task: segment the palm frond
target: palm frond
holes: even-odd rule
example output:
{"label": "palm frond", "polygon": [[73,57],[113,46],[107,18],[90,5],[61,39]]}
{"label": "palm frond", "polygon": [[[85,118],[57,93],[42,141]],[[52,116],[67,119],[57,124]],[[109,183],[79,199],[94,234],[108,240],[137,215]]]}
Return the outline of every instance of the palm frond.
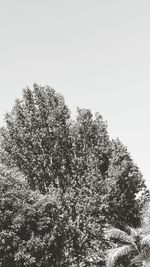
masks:
{"label": "palm frond", "polygon": [[129,254],[133,249],[132,246],[128,245],[124,245],[124,246],[111,250],[106,261],[106,267],[114,267],[119,259],[120,259],[124,256]]}
{"label": "palm frond", "polygon": [[129,232],[130,237],[131,235],[134,240],[135,240],[138,235],[139,237],[140,232],[141,234],[141,229],[139,228],[134,229],[134,228],[126,224],[125,226],[124,224],[124,227],[127,232],[128,234]]}
{"label": "palm frond", "polygon": [[150,260],[150,235],[148,235],[144,237],[143,238],[141,241],[141,255],[143,260]]}
{"label": "palm frond", "polygon": [[150,235],[146,235],[146,236],[142,238],[141,243],[141,247],[147,246],[147,248],[148,246],[150,250]]}
{"label": "palm frond", "polygon": [[131,258],[131,264],[133,264],[137,266],[142,266],[142,259],[141,255],[139,255],[135,256],[132,260]]}
{"label": "palm frond", "polygon": [[107,229],[106,234],[109,239],[116,239],[114,240],[119,241],[125,243],[134,245],[134,239],[133,237],[129,235],[125,232],[119,229],[113,228],[108,230]]}

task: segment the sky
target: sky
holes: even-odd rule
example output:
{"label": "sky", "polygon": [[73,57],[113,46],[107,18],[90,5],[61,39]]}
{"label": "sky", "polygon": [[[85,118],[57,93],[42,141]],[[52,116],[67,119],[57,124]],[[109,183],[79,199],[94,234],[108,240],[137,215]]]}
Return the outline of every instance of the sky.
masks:
{"label": "sky", "polygon": [[0,0],[0,121],[1,127],[4,122],[4,114],[12,109],[15,99],[21,96],[23,87],[31,86],[35,83],[43,85],[49,85],[64,96],[67,104],[74,115],[77,107],[88,108],[103,115],[108,124],[108,130],[111,138],[119,138],[127,147],[135,162],[139,167],[146,181],[147,186],[150,188],[149,160],[150,142],[150,120],[149,120],[150,108],[150,0],[144,0],[35,0]]}

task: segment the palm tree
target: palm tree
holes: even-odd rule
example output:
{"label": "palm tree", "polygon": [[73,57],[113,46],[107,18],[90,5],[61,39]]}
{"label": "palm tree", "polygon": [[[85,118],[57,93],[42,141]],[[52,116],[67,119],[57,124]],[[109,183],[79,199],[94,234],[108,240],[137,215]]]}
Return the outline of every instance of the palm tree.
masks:
{"label": "palm tree", "polygon": [[113,228],[107,231],[107,237],[109,237],[109,239],[113,241],[114,247],[114,248],[110,250],[106,261],[106,267],[113,267],[117,266],[122,267],[120,266],[127,267],[132,266],[146,267],[150,267],[150,235],[143,235],[141,229],[136,229],[136,230],[128,226],[126,226],[124,231],[119,229]]}

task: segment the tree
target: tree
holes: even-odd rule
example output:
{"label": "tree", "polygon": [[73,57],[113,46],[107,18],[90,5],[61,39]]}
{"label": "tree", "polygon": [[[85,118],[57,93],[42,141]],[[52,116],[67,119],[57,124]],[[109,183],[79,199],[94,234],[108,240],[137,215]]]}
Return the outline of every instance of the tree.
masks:
{"label": "tree", "polygon": [[[76,121],[71,125],[71,132],[73,147],[73,158],[75,167],[79,177],[83,174],[88,170],[93,169],[97,169],[100,177],[104,179],[109,166],[110,148],[110,143],[109,136],[107,130],[107,125],[104,121],[101,115],[97,113],[94,117],[90,110],[82,109],[78,108],[77,117]],[[76,165],[78,167],[78,171],[77,169]]]}
{"label": "tree", "polygon": [[49,87],[42,87],[35,84],[32,91],[28,88],[23,91],[23,96],[21,100],[17,100],[11,113],[6,115],[6,127],[3,128],[1,132],[2,136],[2,147],[4,152],[2,156],[3,162],[9,166],[15,166],[27,176],[29,185],[33,189],[39,189],[43,192],[46,192],[49,185],[53,183],[57,187],[65,188],[67,181],[67,172],[69,171],[70,163],[69,159],[70,155],[69,151],[70,147],[69,138],[69,121],[70,113],[66,105],[65,105],[63,97],[55,92],[54,90]]}
{"label": "tree", "polygon": [[110,161],[108,172],[107,186],[109,190],[108,195],[108,211],[107,215],[109,219],[109,223],[117,227],[121,227],[122,224],[128,224],[138,228],[141,224],[142,216],[142,210],[144,204],[148,198],[149,193],[146,187],[145,182],[140,171],[133,161],[125,146],[117,139],[112,141],[112,145]]}
{"label": "tree", "polygon": [[[57,249],[59,257],[54,257],[54,261],[56,265],[66,267],[100,265],[104,264],[105,252],[108,244],[104,236],[104,230],[108,224],[110,224],[121,227],[122,223],[127,223],[134,226],[141,223],[141,211],[146,198],[146,193],[144,181],[141,174],[131,158],[125,147],[118,140],[114,141],[110,140],[107,129],[107,125],[100,114],[93,115],[91,111],[87,109],[78,109],[77,113],[77,117],[75,121],[70,120],[70,111],[65,104],[63,97],[58,94],[51,88],[34,85],[33,90],[28,88],[23,91],[23,95],[21,100],[17,100],[11,113],[7,114],[6,119],[6,124],[1,131],[1,161],[6,166],[7,170],[15,167],[15,170],[28,186],[28,196],[25,202],[18,210],[19,214],[24,217],[23,221],[25,232],[28,236],[27,228],[30,227],[26,217],[28,218],[28,210],[35,224],[40,224],[42,219],[47,227],[47,217],[52,216],[54,210],[54,220],[52,220],[52,227],[50,226],[39,233],[37,229],[30,231],[30,235],[27,242],[22,243],[23,256],[18,256],[18,260],[19,264],[27,263],[28,254],[34,267],[34,260],[43,266],[44,262],[48,263],[54,253],[48,241],[47,229],[50,233],[56,223],[58,226],[55,240],[59,240],[58,236],[63,237],[65,245],[60,237],[60,242],[54,242]],[[58,197],[54,202],[50,199],[53,195],[53,190]],[[48,247],[49,253],[43,243],[43,237]],[[47,205],[51,207],[47,214],[46,210]],[[52,196],[48,193],[53,187]],[[14,197],[12,205],[16,205]],[[45,202],[40,202],[41,196]],[[138,196],[143,191],[142,197]],[[34,250],[38,253],[35,255]],[[38,251],[41,250],[42,254]]]}
{"label": "tree", "polygon": [[108,167],[109,147],[110,142],[107,131],[107,126],[100,115],[93,116],[90,110],[78,109],[77,120],[71,124],[70,132],[72,144],[72,159],[71,166],[72,174],[70,178],[70,187],[66,190],[65,197],[66,209],[68,209],[69,224],[68,231],[68,251],[71,261],[68,266],[71,266],[71,262],[75,264],[75,266],[91,266],[91,264],[102,264],[104,260],[105,240],[104,241],[103,229],[106,222],[103,211],[106,206],[104,200],[106,190],[105,185],[105,175]]}
{"label": "tree", "polygon": [[9,267],[13,267],[15,266],[14,255],[17,247],[19,243],[19,241],[12,228],[13,223],[13,219],[14,219],[17,213],[18,215],[22,208],[22,204],[24,200],[27,196],[28,191],[28,187],[26,183],[22,183],[17,179],[9,174],[3,166],[1,166],[0,171],[0,185],[1,183],[0,192],[0,266]]}
{"label": "tree", "polygon": [[129,266],[127,267],[133,266],[131,267],[141,266],[145,266],[145,263],[150,263],[150,235],[143,236],[141,229],[134,229],[128,226],[125,227],[126,231],[114,228],[108,231],[107,233],[110,239],[112,239],[115,243],[117,247],[111,250],[110,251],[106,261],[106,267],[122,266],[124,267]]}
{"label": "tree", "polygon": [[63,266],[65,263],[65,258],[64,249],[66,240],[64,231],[66,223],[66,218],[61,203],[59,191],[51,187],[50,192],[44,195],[37,191],[32,191],[25,181],[20,181],[10,176],[5,177],[0,176],[0,181],[1,185],[0,190],[0,267],[17,267],[30,266],[34,267],[49,266],[55,267],[56,266]]}

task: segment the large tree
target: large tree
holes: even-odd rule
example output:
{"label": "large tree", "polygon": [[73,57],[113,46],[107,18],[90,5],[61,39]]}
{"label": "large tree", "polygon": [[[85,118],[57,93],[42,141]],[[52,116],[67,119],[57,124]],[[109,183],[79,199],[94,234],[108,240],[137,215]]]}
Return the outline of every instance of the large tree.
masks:
{"label": "large tree", "polygon": [[63,188],[65,188],[67,181],[67,172],[70,166],[69,159],[70,155],[69,132],[69,121],[70,113],[64,101],[63,97],[55,92],[54,90],[49,87],[42,87],[35,84],[32,91],[28,88],[23,91],[23,96],[21,100],[17,99],[12,112],[6,115],[6,126],[2,131],[2,140],[3,138],[2,146],[5,152],[2,157],[4,162],[9,166],[16,166],[27,176],[29,184],[33,190],[34,189],[38,188],[44,193],[52,182],[56,187],[58,183]]}
{"label": "large tree", "polygon": [[54,267],[59,266],[63,266],[65,263],[65,231],[66,219],[62,204],[61,203],[59,191],[53,188],[48,193],[44,195],[37,191],[31,191],[26,181],[21,181],[9,175],[5,176],[0,176],[0,185],[1,183],[0,192],[0,266],[5,267],[17,267],[30,266],[35,267],[50,266]]}
{"label": "large tree", "polygon": [[142,213],[143,206],[145,202],[148,198],[149,193],[146,187],[145,182],[139,168],[135,165],[133,160],[126,147],[121,143],[119,139],[112,141],[111,150],[111,154],[107,177],[108,199],[107,197],[108,205],[107,215],[109,223],[120,228],[122,224],[126,223],[134,227],[138,227],[141,225]]}
{"label": "large tree", "polygon": [[108,160],[110,152],[110,143],[106,124],[100,115],[93,116],[90,110],[78,109],[77,120],[73,123],[72,123],[70,132],[72,143],[72,160],[71,164],[72,170],[72,174],[70,178],[71,185],[67,190],[65,196],[65,202],[67,205],[69,216],[70,227],[68,233],[68,242],[70,242],[71,256],[73,261],[80,266],[91,266],[91,264],[102,264],[104,259],[105,242],[104,241],[103,231],[106,221],[104,214],[104,210],[106,209],[107,203],[105,203],[106,191],[105,180],[108,167]]}
{"label": "large tree", "polygon": [[[141,212],[143,204],[146,198],[146,193],[144,181],[142,176],[125,147],[118,140],[114,141],[110,140],[107,129],[107,125],[100,114],[96,114],[95,117],[89,109],[78,109],[77,113],[77,117],[75,121],[70,120],[70,113],[62,97],[49,87],[42,87],[35,84],[32,90],[28,88],[24,90],[21,100],[17,100],[12,111],[6,117],[6,124],[1,131],[1,161],[8,169],[14,167],[16,172],[20,173],[22,178],[27,182],[32,193],[37,189],[47,198],[48,191],[52,186],[59,191],[59,203],[55,202],[54,212],[59,215],[60,211],[57,206],[61,206],[62,212],[60,218],[65,218],[65,224],[63,220],[65,246],[63,246],[63,255],[61,248],[57,247],[60,251],[60,255],[65,256],[65,261],[60,260],[60,266],[91,266],[91,264],[103,264],[107,242],[104,237],[103,231],[109,223],[120,227],[124,222],[134,226],[141,223]],[[46,221],[48,216],[45,212],[41,213],[44,221]],[[60,231],[62,234],[62,225],[60,222]],[[143,192],[142,198],[138,196]],[[48,212],[52,215],[52,211]]]}

